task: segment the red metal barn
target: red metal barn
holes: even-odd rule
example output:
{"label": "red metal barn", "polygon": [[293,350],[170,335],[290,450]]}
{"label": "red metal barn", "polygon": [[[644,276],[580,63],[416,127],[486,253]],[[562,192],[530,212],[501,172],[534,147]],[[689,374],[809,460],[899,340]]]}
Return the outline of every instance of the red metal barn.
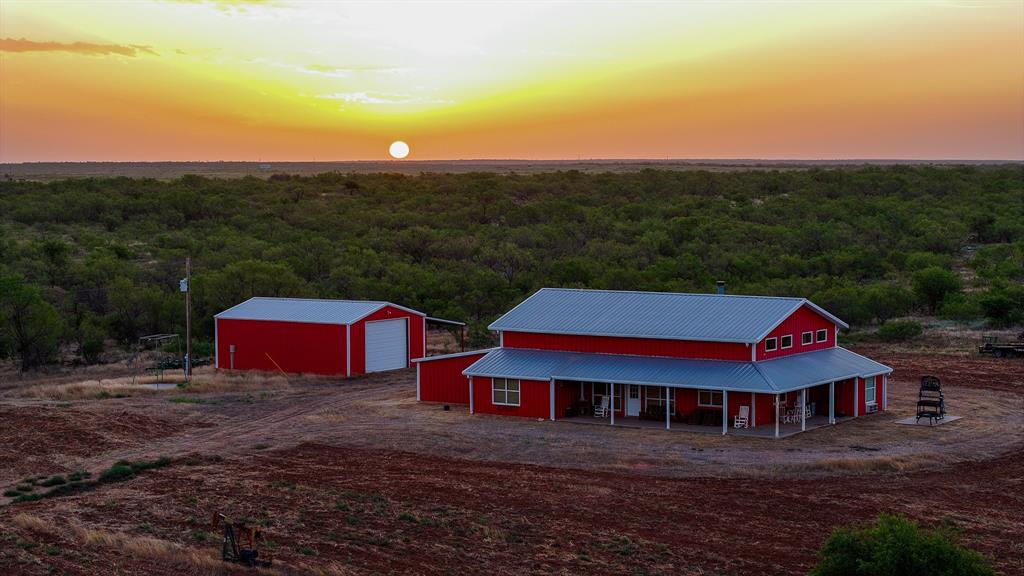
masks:
{"label": "red metal barn", "polygon": [[347,376],[406,368],[412,361],[425,355],[425,314],[388,302],[368,301],[326,300],[254,297],[215,316],[215,365],[222,369],[281,371],[287,372]]}
{"label": "red metal barn", "polygon": [[885,409],[889,367],[837,346],[837,332],[847,324],[806,299],[715,294],[661,293],[547,288],[538,291],[489,326],[500,335],[499,348],[417,359],[417,398],[422,401],[469,404],[470,412],[599,423],[779,437]]}

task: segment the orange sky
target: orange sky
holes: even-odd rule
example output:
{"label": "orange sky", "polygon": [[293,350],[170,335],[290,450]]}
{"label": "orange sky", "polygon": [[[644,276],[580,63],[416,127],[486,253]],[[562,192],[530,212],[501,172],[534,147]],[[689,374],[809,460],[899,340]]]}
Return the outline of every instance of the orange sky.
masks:
{"label": "orange sky", "polygon": [[799,158],[1024,159],[1024,2],[634,3],[294,3],[282,1],[180,0],[87,3],[4,0],[0,5],[0,161],[291,160],[371,160],[384,158],[393,139],[408,141],[412,159],[523,158]]}

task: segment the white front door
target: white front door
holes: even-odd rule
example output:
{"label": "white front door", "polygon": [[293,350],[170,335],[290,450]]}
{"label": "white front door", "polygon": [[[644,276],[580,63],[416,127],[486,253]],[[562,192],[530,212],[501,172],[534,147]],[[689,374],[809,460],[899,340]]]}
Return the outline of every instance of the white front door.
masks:
{"label": "white front door", "polygon": [[365,369],[367,373],[405,368],[408,362],[407,345],[407,325],[405,317],[398,319],[366,322],[365,327]]}
{"label": "white front door", "polygon": [[626,416],[639,416],[641,407],[640,392],[640,386],[636,385],[628,385],[626,408]]}

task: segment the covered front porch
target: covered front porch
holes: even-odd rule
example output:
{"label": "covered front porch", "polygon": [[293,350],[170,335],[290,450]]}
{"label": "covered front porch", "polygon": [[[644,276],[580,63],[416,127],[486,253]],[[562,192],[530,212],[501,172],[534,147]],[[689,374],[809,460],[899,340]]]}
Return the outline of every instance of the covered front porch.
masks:
{"label": "covered front porch", "polygon": [[795,392],[769,394],[710,389],[584,381],[559,380],[553,383],[556,393],[556,414],[554,419],[577,424],[603,425],[633,428],[661,429],[700,433],[729,434],[754,437],[779,438],[830,425],[849,418],[836,415],[836,384],[831,383],[805,388]]}
{"label": "covered front porch", "polygon": [[[608,418],[603,419],[584,416],[564,417],[556,421],[579,425],[606,426],[613,426],[619,428],[666,430],[673,432],[695,433],[721,435],[723,431],[717,426],[708,426],[671,422],[668,428],[664,423],[632,417],[624,417],[616,418],[615,424],[611,424]],[[802,430],[800,424],[780,424],[778,438],[783,438],[819,428],[830,426],[827,416],[815,416],[807,419],[806,428]],[[759,426],[750,428],[732,428],[728,430],[727,434],[745,437],[768,438],[776,438],[774,426]],[[835,421],[839,423],[852,419],[852,417],[837,417]]]}

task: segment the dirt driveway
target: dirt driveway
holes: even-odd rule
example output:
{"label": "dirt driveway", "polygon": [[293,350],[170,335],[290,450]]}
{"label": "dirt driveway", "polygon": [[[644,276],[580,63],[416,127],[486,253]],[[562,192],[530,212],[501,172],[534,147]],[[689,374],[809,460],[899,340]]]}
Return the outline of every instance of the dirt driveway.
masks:
{"label": "dirt driveway", "polygon": [[[131,398],[58,402],[9,397],[0,401],[0,485],[9,485],[28,475],[102,469],[119,459],[175,458],[175,465],[77,495],[0,508],[0,564],[27,573],[96,573],[135,539],[151,539],[209,556],[214,554],[206,519],[213,510],[264,520],[283,572],[371,573],[388,572],[444,574],[450,566],[469,573],[734,573],[797,574],[807,571],[822,540],[837,524],[868,520],[881,511],[901,512],[928,522],[950,521],[962,527],[968,543],[992,555],[1005,573],[1024,573],[1024,485],[1024,362],[905,355],[883,359],[898,370],[890,395],[891,411],[781,440],[591,426],[483,416],[416,403],[412,373],[399,373],[344,382],[294,382],[288,389],[220,394],[167,393]],[[953,411],[965,419],[932,430],[892,425],[892,421],[909,412],[914,391],[910,381],[923,371],[942,373]],[[122,544],[87,545],[79,533],[60,529],[68,524],[121,535]],[[179,564],[166,573],[222,571],[205,564]]]}

